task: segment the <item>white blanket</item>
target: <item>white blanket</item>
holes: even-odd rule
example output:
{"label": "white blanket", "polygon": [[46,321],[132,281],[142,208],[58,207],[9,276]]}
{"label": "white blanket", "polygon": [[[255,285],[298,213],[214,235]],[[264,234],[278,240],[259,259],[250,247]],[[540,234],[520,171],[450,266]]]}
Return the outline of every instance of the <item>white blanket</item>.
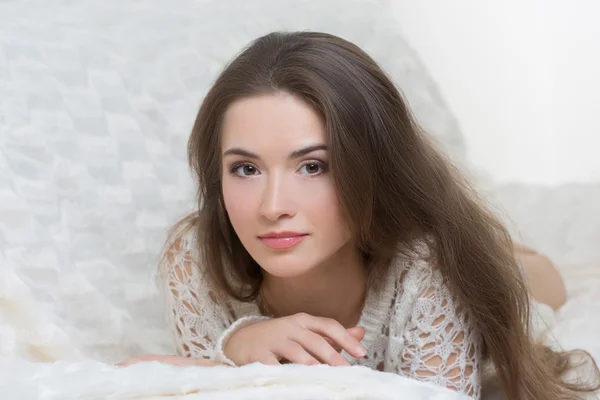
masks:
{"label": "white blanket", "polygon": [[62,400],[77,399],[131,399],[158,400],[167,397],[190,400],[217,399],[386,399],[452,400],[468,399],[468,397],[438,386],[404,378],[393,374],[376,372],[365,367],[329,367],[325,366],[309,367],[290,365],[277,367],[254,364],[239,368],[176,367],[155,362],[138,364],[125,368],[118,368],[93,361],[74,363],[57,362],[40,365],[18,360],[0,360],[0,370],[4,386],[2,390],[3,399],[58,399]]}

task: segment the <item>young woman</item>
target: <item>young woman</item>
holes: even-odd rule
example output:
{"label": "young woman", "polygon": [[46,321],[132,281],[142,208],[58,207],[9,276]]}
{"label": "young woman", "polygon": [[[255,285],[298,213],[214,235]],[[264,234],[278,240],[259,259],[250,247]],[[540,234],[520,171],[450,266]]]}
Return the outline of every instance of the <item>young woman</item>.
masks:
{"label": "young woman", "polygon": [[505,395],[510,399],[574,399],[576,392],[597,388],[597,381],[587,385],[566,383],[561,376],[569,367],[569,354],[555,352],[536,342],[530,326],[530,301],[527,285],[513,253],[512,242],[504,228],[416,124],[398,90],[375,62],[355,45],[327,33],[272,33],[256,40],[223,71],[201,105],[188,146],[189,161],[199,183],[198,209],[172,229],[159,269],[159,283],[165,294],[179,357],[148,357],[132,361],[153,359],[182,364],[241,366],[252,362],[345,365],[359,365],[433,382],[479,398],[482,366],[489,360],[493,364]]}

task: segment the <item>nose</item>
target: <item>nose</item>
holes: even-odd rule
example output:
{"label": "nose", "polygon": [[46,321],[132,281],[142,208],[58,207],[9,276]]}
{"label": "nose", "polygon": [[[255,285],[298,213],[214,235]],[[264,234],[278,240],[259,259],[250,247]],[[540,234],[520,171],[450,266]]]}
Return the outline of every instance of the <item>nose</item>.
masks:
{"label": "nose", "polygon": [[282,174],[275,173],[270,175],[263,193],[259,211],[263,217],[271,221],[275,222],[283,218],[293,217],[295,214],[295,208],[290,188],[286,187],[286,183]]}

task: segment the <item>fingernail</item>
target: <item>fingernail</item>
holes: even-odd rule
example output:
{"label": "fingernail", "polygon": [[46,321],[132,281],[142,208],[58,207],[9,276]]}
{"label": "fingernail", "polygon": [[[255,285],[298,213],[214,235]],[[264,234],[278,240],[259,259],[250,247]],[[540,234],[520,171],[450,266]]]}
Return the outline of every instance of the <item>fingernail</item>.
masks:
{"label": "fingernail", "polygon": [[362,346],[360,346],[355,349],[355,353],[360,357],[362,357],[366,355],[367,353],[366,349]]}

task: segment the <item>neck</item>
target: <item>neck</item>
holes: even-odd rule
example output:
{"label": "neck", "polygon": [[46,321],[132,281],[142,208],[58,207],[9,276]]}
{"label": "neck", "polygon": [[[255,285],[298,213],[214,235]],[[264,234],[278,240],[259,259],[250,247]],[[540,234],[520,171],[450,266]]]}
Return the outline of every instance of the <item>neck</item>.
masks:
{"label": "neck", "polygon": [[366,276],[365,269],[358,252],[349,246],[342,249],[328,260],[304,275],[292,278],[280,278],[267,274],[263,282],[262,291],[263,300],[268,312],[277,317],[283,317],[302,312],[315,316],[335,319],[347,328],[356,326],[359,321],[363,306],[366,293]]}

